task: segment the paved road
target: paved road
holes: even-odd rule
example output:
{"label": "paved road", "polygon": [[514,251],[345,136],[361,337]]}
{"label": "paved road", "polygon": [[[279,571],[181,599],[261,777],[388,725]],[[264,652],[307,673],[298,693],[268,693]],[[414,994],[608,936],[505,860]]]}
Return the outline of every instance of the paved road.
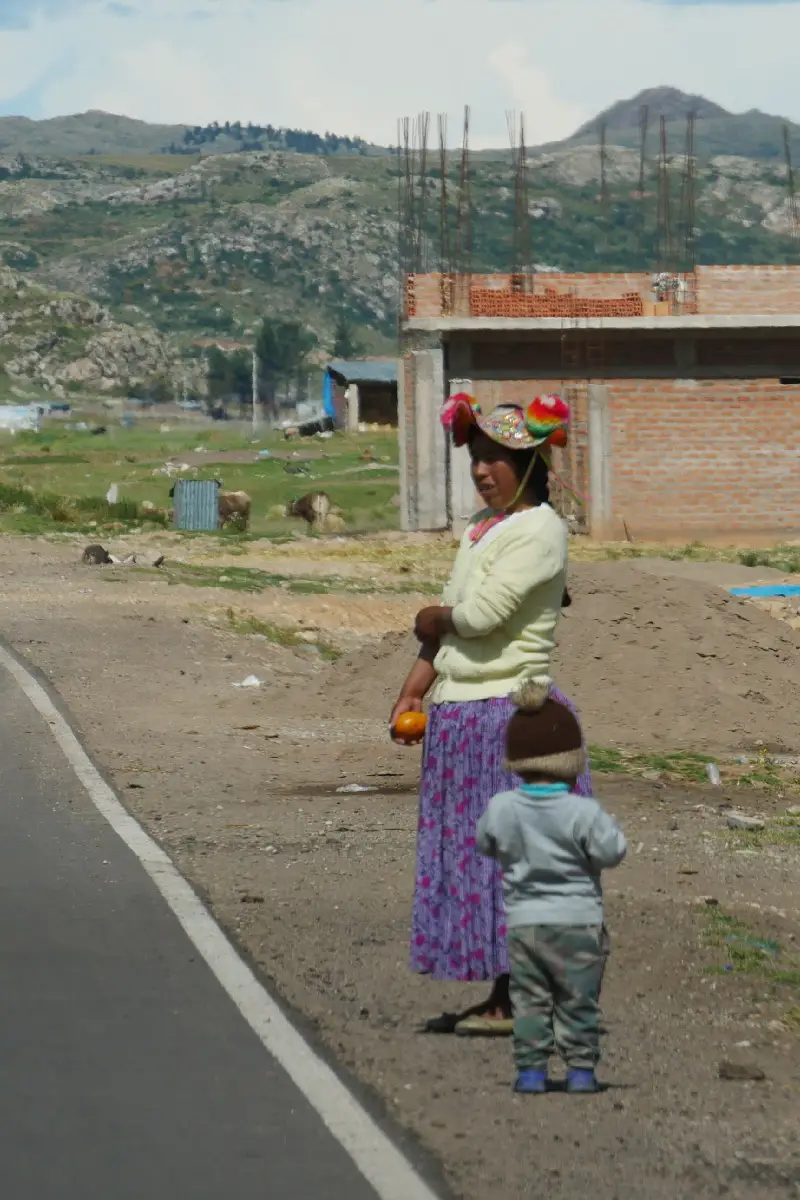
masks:
{"label": "paved road", "polygon": [[374,1200],[376,1195],[280,1066],[270,1057],[199,956],[140,865],[96,811],[43,722],[6,671],[0,668],[0,1195],[11,1200]]}

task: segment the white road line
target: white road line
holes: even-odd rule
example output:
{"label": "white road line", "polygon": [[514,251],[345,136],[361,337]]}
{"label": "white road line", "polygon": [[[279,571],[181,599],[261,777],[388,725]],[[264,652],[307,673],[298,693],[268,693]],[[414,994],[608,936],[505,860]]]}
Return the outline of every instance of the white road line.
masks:
{"label": "white road line", "polygon": [[29,701],[49,726],[53,736],[99,812],[139,860],[190,939],[267,1051],[278,1061],[382,1200],[437,1200],[433,1192],[335,1074],[314,1051],[285,1016],[241,958],[171,860],[124,807],[96,770],[64,717],[58,711],[45,690],[17,659],[0,645],[0,662],[19,684]]}

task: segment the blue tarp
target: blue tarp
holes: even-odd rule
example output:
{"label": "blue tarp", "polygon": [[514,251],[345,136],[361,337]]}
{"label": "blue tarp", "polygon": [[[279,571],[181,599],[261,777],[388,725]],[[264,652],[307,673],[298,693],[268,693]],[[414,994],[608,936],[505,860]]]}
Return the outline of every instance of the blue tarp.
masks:
{"label": "blue tarp", "polygon": [[332,376],[326,371],[323,377],[323,410],[326,417],[336,420],[336,412],[334,404],[334,386]]}
{"label": "blue tarp", "polygon": [[735,587],[728,589],[731,595],[752,598],[787,597],[800,596],[800,585],[760,585],[762,586]]}

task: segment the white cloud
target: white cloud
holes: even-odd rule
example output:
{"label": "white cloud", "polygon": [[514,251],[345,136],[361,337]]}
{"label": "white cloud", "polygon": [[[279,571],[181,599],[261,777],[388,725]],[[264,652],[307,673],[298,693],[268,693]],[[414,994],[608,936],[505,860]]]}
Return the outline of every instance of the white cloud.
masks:
{"label": "white cloud", "polygon": [[[592,114],[569,98],[569,81],[557,74],[553,77],[545,68],[530,61],[528,53],[524,47],[514,42],[508,42],[490,51],[487,61],[508,90],[515,111],[525,115],[525,133],[527,143],[539,143],[568,136]],[[567,97],[557,93],[556,88],[566,85]]]}
{"label": "white cloud", "polygon": [[30,31],[0,31],[0,100],[6,108],[20,92],[37,98],[40,116],[100,107],[153,121],[200,123],[215,119],[241,119],[358,134],[383,143],[394,141],[397,117],[425,110],[450,113],[452,137],[456,141],[463,104],[473,107],[475,145],[506,144],[505,110],[524,110],[531,141],[560,137],[605,106],[644,87],[673,84],[738,110],[756,106],[800,119],[800,98],[794,82],[794,47],[800,43],[800,4],[706,4],[657,3],[652,0],[224,0],[128,0],[133,13],[117,16],[104,0],[88,0],[58,17],[40,18]]}
{"label": "white cloud", "polygon": [[77,7],[87,0],[0,0],[0,27],[13,28],[23,28],[43,14],[49,16],[62,14]]}
{"label": "white cloud", "polygon": [[0,99],[10,99],[33,88],[44,76],[56,70],[63,54],[63,45],[57,31],[57,23],[38,20],[34,25],[23,29],[0,29]]}
{"label": "white cloud", "polygon": [[[157,123],[183,120],[182,113],[201,124],[216,119],[221,111],[213,107],[216,96],[214,66],[204,55],[186,55],[174,40],[160,38],[149,32],[140,39],[134,39],[108,56],[104,64],[98,64],[90,75],[76,79],[68,73],[45,85],[42,93],[45,116],[94,109],[124,114]],[[187,97],[195,97],[193,103],[187,104]]]}

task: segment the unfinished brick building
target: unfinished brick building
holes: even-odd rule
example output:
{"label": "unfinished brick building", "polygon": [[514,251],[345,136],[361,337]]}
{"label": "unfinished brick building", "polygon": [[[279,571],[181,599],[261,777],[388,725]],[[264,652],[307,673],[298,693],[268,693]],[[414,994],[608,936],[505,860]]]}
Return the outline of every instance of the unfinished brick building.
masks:
{"label": "unfinished brick building", "polygon": [[584,532],[601,539],[756,541],[800,537],[800,267],[758,267],[699,267],[692,275],[654,281],[652,275],[543,275],[522,281],[508,276],[445,277],[438,275],[409,276],[405,286],[403,328],[410,346],[416,337],[439,348],[406,350],[401,364],[400,417],[403,522],[406,529],[458,529],[478,504],[470,482],[466,451],[450,451],[438,424],[438,410],[445,396],[464,389],[474,393],[486,411],[505,401],[522,401],[544,391],[558,391],[572,403],[574,424],[570,447],[556,456],[558,472],[587,502],[574,506],[566,493],[555,498]]}

